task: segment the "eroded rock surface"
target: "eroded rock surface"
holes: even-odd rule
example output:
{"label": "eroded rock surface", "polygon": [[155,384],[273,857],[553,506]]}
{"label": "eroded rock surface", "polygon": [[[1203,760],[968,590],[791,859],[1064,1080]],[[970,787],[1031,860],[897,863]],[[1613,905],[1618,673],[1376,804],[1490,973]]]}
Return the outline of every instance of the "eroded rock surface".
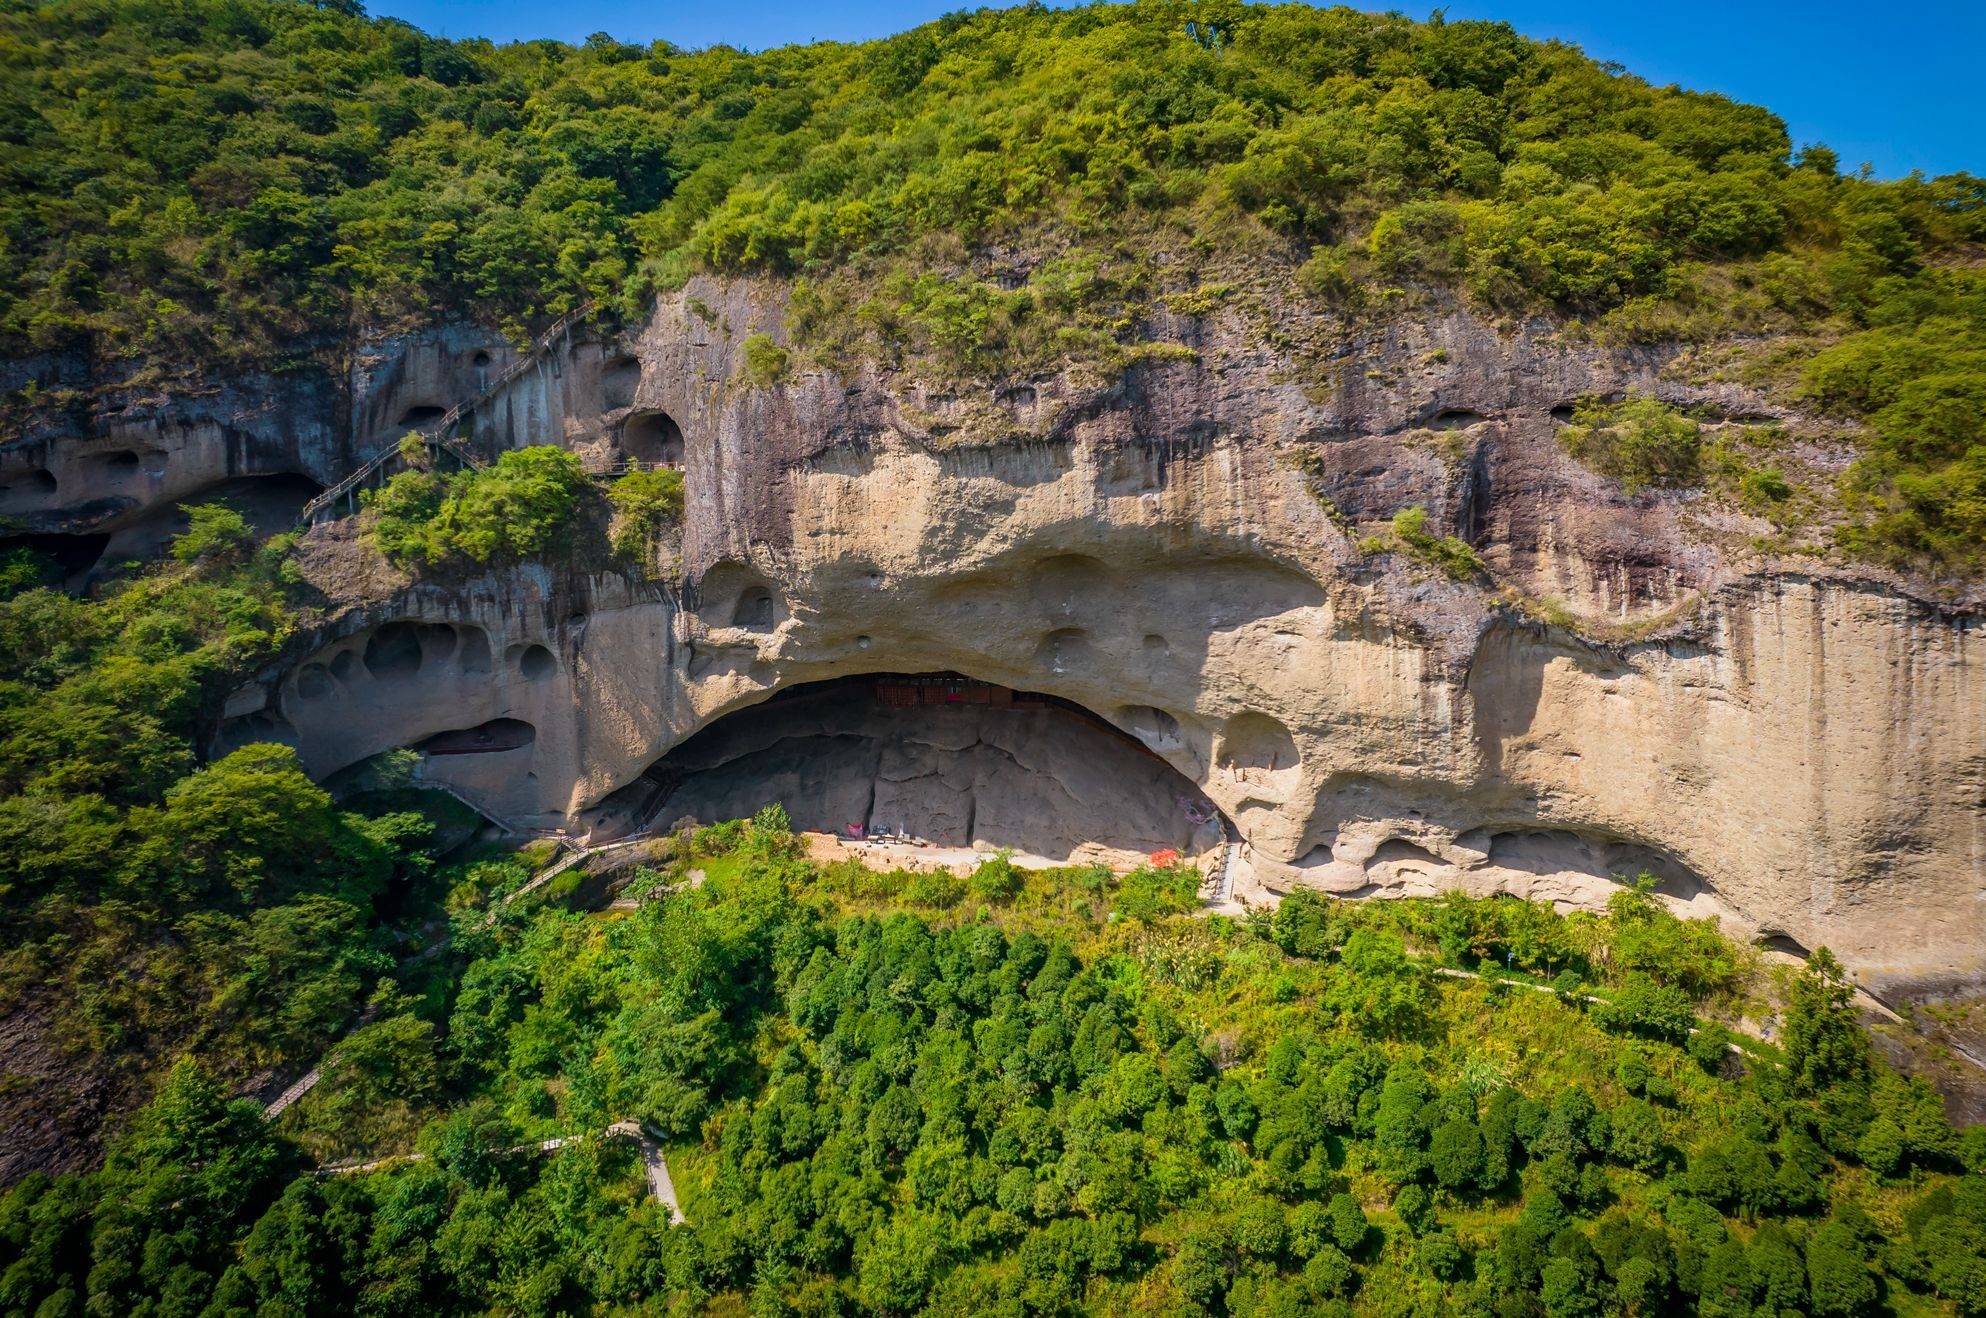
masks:
{"label": "eroded rock surface", "polygon": [[[1553,437],[1573,398],[1644,390],[1731,416],[1770,415],[1766,399],[1666,379],[1664,353],[1612,354],[1532,326],[1498,329],[1458,313],[1404,321],[1343,343],[1325,379],[1300,382],[1240,319],[1153,327],[1198,349],[1197,361],[1143,364],[1105,387],[1047,378],[975,394],[939,393],[870,366],[851,378],[805,369],[775,388],[749,387],[739,373],[743,337],[780,331],[783,290],[698,283],[623,342],[580,339],[474,424],[485,446],[560,441],[601,462],[629,452],[684,462],[689,496],[679,584],[546,565],[414,584],[367,554],[347,521],[309,536],[306,569],[340,607],[311,652],[235,697],[222,742],[279,736],[325,776],[382,750],[445,738],[425,770],[513,822],[616,834],[642,825],[643,774],[688,737],[786,687],[859,673],[949,672],[1070,701],[1107,720],[1200,788],[1245,837],[1255,900],[1307,883],[1340,893],[1507,891],[1594,906],[1626,875],[1653,871],[1676,902],[1723,915],[1737,932],[1832,947],[1872,982],[1932,991],[1986,976],[1986,692],[1976,600],[1936,602],[1866,570],[1747,557],[1748,519],[1678,494],[1627,495],[1568,460]],[[1413,504],[1478,547],[1500,589],[1557,604],[1606,645],[1503,606],[1483,583],[1457,584],[1399,555],[1361,552],[1360,531]],[[427,376],[466,390],[479,347],[467,339]],[[378,403],[361,382],[350,411],[375,429],[416,391]],[[710,785],[713,813],[742,804],[748,788]]]}

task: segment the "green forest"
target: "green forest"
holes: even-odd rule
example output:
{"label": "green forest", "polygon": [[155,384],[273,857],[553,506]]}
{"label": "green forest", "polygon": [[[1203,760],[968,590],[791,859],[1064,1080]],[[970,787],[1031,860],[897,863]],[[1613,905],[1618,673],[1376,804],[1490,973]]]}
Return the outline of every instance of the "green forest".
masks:
{"label": "green forest", "polygon": [[0,343],[10,355],[81,350],[162,370],[294,363],[364,335],[462,314],[524,331],[588,299],[638,319],[652,296],[698,273],[786,280],[792,329],[815,360],[884,357],[933,375],[1008,376],[1069,368],[1112,370],[1186,348],[1152,339],[1153,315],[1246,311],[1293,358],[1311,350],[1274,328],[1289,305],[1317,306],[1354,322],[1449,298],[1496,317],[1544,312],[1604,341],[1737,344],[1752,377],[1856,428],[1863,457],[1841,485],[1844,548],[1877,560],[1970,571],[1986,542],[1986,290],[1976,257],[1986,226],[1986,182],[1972,175],[1878,181],[1847,172],[1823,144],[1796,144],[1769,110],[1646,82],[1500,24],[1208,0],[960,12],[884,41],[747,51],[626,45],[601,34],[584,43],[448,41],[329,0],[67,0],[0,14]]}
{"label": "green forest", "polygon": [[[1564,917],[1512,898],[1352,904],[1301,894],[1245,921],[1195,917],[1192,872],[1019,871],[997,856],[966,879],[809,863],[775,807],[752,820],[680,835],[666,864],[637,874],[635,910],[577,913],[555,896],[483,921],[471,896],[516,881],[501,859],[462,868],[451,953],[382,987],[375,1016],[336,1046],[322,1087],[273,1126],[186,1060],[90,1176],[29,1177],[0,1200],[0,1305],[19,1313],[632,1312],[1043,1314],[1077,1313],[1773,1314],[1986,1313],[1986,1128],[1955,1132],[1927,1084],[1901,1079],[1873,1057],[1829,956],[1784,979],[1784,1028],[1772,1044],[1735,1036],[1712,1020],[1757,987],[1751,954],[1627,887],[1603,916]],[[632,1117],[661,1136],[688,1221],[674,1226],[646,1191],[634,1144],[598,1134]],[[369,1171],[312,1175],[339,1157],[378,1164]],[[547,1152],[541,1140],[592,1133]]]}

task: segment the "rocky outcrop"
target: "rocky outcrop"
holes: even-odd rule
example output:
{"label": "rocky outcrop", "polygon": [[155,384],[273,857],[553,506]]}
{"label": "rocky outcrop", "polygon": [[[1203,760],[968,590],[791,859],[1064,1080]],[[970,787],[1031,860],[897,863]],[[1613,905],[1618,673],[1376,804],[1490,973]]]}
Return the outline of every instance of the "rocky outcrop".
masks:
{"label": "rocky outcrop", "polygon": [[[1843,567],[1747,557],[1748,519],[1677,494],[1630,497],[1566,459],[1553,436],[1573,398],[1643,389],[1736,417],[1771,413],[1766,399],[1668,379],[1664,353],[1619,354],[1559,339],[1548,326],[1493,327],[1457,311],[1349,335],[1301,382],[1242,319],[1155,324],[1152,333],[1195,345],[1198,359],[1143,364],[1102,387],[1044,378],[972,394],[939,392],[871,367],[850,378],[807,369],[769,389],[740,378],[743,337],[780,331],[781,290],[709,284],[663,300],[648,325],[614,343],[579,339],[475,425],[485,446],[561,441],[594,457],[683,455],[689,494],[680,583],[535,565],[462,581],[409,582],[362,550],[348,521],[312,533],[305,567],[339,608],[312,652],[235,697],[223,742],[281,736],[326,776],[382,750],[444,739],[426,770],[511,821],[615,834],[644,823],[646,770],[696,732],[787,687],[860,673],[948,671],[1073,702],[1105,719],[1204,791],[1248,844],[1243,896],[1268,899],[1301,883],[1357,895],[1467,887],[1597,905],[1621,878],[1649,870],[1673,899],[1754,935],[1832,947],[1873,981],[1929,990],[1986,976],[1986,682],[1976,612]],[[1495,581],[1464,584],[1359,542],[1361,531],[1411,504],[1478,546]],[[1590,626],[1546,625],[1506,603],[1526,598]],[[387,416],[361,380],[353,415]]]}

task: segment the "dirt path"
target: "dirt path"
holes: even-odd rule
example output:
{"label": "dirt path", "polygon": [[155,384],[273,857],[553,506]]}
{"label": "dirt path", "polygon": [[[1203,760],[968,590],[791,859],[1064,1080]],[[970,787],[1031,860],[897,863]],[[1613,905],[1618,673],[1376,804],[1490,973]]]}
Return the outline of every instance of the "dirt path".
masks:
{"label": "dirt path", "polygon": [[[581,1132],[510,1147],[508,1153],[547,1153],[597,1137],[628,1139],[638,1143],[644,1164],[644,1173],[651,1199],[663,1205],[670,1226],[687,1223],[660,1142],[645,1125],[630,1119],[616,1122],[600,1132]],[[425,1155],[417,1152],[362,1161],[332,1164],[316,1168],[311,1174],[319,1177],[364,1174],[397,1166],[426,1161]]]}

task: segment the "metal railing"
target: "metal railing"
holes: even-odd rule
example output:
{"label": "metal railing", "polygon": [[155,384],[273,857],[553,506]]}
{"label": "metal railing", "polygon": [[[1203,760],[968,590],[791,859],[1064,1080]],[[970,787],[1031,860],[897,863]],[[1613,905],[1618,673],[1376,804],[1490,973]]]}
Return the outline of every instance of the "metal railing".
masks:
{"label": "metal railing", "polygon": [[[533,346],[498,374],[474,399],[449,409],[436,422],[412,430],[431,453],[446,453],[468,467],[479,468],[485,464],[459,435],[453,433],[462,421],[480,409],[528,371],[536,367],[594,308],[588,300],[564,315],[534,341]],[[361,465],[304,505],[299,517],[299,527],[311,526],[327,513],[334,513],[342,503],[346,512],[356,511],[357,491],[369,482],[379,483],[391,463],[402,458],[405,441],[404,435],[384,446]]]}

